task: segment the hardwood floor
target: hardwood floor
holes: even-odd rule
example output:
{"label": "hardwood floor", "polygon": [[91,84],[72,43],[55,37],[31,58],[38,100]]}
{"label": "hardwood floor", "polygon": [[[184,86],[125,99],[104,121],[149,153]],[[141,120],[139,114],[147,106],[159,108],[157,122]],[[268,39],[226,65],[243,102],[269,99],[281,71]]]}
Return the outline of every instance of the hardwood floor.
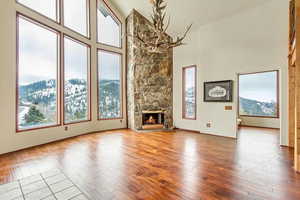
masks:
{"label": "hardwood floor", "polygon": [[55,168],[61,169],[92,200],[125,200],[129,199],[170,200],[185,199],[189,200],[234,199],[240,200],[245,199],[287,200],[300,199],[300,174],[295,173],[292,168],[293,151],[288,148],[279,146],[279,135],[278,130],[250,128],[242,128],[238,140],[177,130],[173,132],[139,133],[128,130],[111,131],[81,136],[0,156],[0,183],[5,183],[28,176],[37,174]]}

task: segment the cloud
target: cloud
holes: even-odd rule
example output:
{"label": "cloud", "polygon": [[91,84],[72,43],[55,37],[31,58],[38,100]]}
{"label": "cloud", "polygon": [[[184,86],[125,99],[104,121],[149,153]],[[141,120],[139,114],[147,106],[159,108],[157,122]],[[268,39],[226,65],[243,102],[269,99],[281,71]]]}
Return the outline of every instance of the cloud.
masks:
{"label": "cloud", "polygon": [[185,71],[185,82],[186,86],[184,87],[188,88],[195,87],[195,68],[187,68]]}
{"label": "cloud", "polygon": [[65,76],[66,80],[71,79],[87,79],[88,57],[88,47],[82,45],[71,40],[67,38],[65,38],[65,42],[64,47],[65,47],[65,51],[64,56],[65,54]]}
{"label": "cloud", "polygon": [[41,13],[42,14],[54,20],[56,20],[56,0],[18,0],[19,3],[21,3],[26,6]]}
{"label": "cloud", "polygon": [[[59,37],[56,33],[20,17],[19,22],[19,84],[24,85],[43,80],[56,79],[58,65],[58,42]],[[83,79],[87,79],[87,65],[89,57],[87,47],[79,44],[68,39],[65,39],[65,75],[66,79],[71,79],[76,78]],[[113,54],[105,52],[101,52],[98,56],[99,60],[99,71],[102,79],[110,79],[115,80],[120,78],[121,58],[118,54]],[[74,1],[66,0],[65,4],[70,12],[66,12],[65,21],[73,25],[72,28],[80,32],[82,31],[86,31],[86,9],[84,9],[86,1],[82,0],[78,3],[74,4]],[[103,41],[107,41],[108,44],[119,44],[120,34],[120,26],[109,16],[105,18],[103,15],[99,15],[100,19],[98,21],[99,25],[99,32],[103,37]],[[20,0],[21,3],[46,15],[51,16],[55,10],[55,1],[25,0]]]}
{"label": "cloud", "polygon": [[76,3],[74,3],[74,0],[64,0],[64,9],[65,7],[64,14],[64,22],[66,26],[86,36],[88,35],[87,30],[87,15],[86,11],[87,11],[86,7],[87,5],[87,1],[85,0],[76,0]]}
{"label": "cloud", "polygon": [[276,82],[277,77],[277,73],[275,72],[267,72],[265,73],[261,73],[245,75],[241,75],[240,78],[239,92],[241,97],[247,98],[260,101],[264,101],[268,102],[277,100],[277,80]]}
{"label": "cloud", "polygon": [[38,26],[21,18],[19,21],[20,25],[19,30],[19,83],[22,85],[32,83],[38,81],[44,80],[55,79],[57,72],[58,51],[57,44],[57,38],[58,36],[54,33]]}
{"label": "cloud", "polygon": [[119,80],[120,78],[121,57],[121,56],[117,54],[107,53],[109,52],[100,51],[99,55],[98,53],[99,65],[99,75],[101,79],[112,80]]}
{"label": "cloud", "polygon": [[116,46],[120,46],[120,32],[121,30],[119,24],[117,24],[115,20],[109,15],[105,17],[99,10],[97,10],[98,24],[98,37],[101,43],[105,43],[106,44]]}
{"label": "cloud", "polygon": [[57,66],[56,61],[52,62],[38,57],[33,54],[28,54],[24,53],[18,58],[20,59],[19,70],[19,81],[20,85],[24,85],[39,81],[52,79],[56,79],[57,70]]}

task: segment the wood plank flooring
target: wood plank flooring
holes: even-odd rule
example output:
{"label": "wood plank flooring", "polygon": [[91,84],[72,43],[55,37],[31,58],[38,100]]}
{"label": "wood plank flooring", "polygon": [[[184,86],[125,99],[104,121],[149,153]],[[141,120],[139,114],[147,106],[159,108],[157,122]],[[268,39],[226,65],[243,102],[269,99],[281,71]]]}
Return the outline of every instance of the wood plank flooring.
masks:
{"label": "wood plank flooring", "polygon": [[292,168],[293,164],[293,150],[288,148],[279,146],[279,134],[277,130],[252,128],[241,128],[238,140],[201,134],[185,131],[138,133],[128,130],[109,131],[95,134],[91,134],[48,144],[0,156],[0,183],[5,183],[56,168],[61,170],[92,200],[172,200],[182,199],[189,200],[223,199],[280,200],[300,199],[300,174],[295,173]]}

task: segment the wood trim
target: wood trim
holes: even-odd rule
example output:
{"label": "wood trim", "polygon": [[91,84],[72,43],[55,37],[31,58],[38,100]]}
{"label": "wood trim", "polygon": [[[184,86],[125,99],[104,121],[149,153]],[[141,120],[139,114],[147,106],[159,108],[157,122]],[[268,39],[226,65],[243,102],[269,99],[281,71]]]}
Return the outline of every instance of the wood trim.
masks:
{"label": "wood trim", "polygon": [[86,10],[87,9],[86,14],[87,16],[86,15],[87,19],[87,28],[86,26],[89,40],[91,40],[91,0],[87,0],[88,2],[87,1],[87,6]]}
{"label": "wood trim", "polygon": [[56,7],[57,11],[56,14],[58,16],[56,16],[58,19],[59,25],[61,25],[61,21],[62,17],[61,12],[61,1],[63,0],[56,0]]}
{"label": "wood trim", "polygon": [[185,131],[199,134],[201,132],[199,131],[189,129],[177,128],[174,130]]}
{"label": "wood trim", "polygon": [[[123,54],[121,53],[108,50],[103,49],[101,48],[97,48],[97,118],[99,121],[108,120],[122,120],[124,119],[123,112],[123,97],[124,93],[123,88]],[[99,78],[100,71],[99,66],[99,52],[102,52],[100,51],[112,54],[116,54],[120,56],[120,94],[120,117],[114,118],[101,118],[99,114],[100,114],[99,103],[100,99],[99,98],[100,95]]]}
{"label": "wood trim", "polygon": [[[78,40],[64,33],[62,37],[62,59],[61,57],[62,64],[62,68],[61,66],[62,72],[61,78],[62,80],[62,87],[61,85],[62,91],[62,100],[63,104],[61,110],[62,108],[62,112],[63,118],[62,116],[63,121],[63,125],[69,125],[87,122],[90,122],[92,118],[92,114],[91,103],[92,105],[91,96],[91,45],[88,44],[84,42]],[[65,115],[65,68],[65,40],[63,39],[68,39],[74,42],[86,47],[87,49],[87,61],[88,59],[87,66],[87,85],[88,93],[87,91],[88,103],[88,119],[86,120],[79,120],[70,122],[66,122]]]}
{"label": "wood trim", "polygon": [[[247,73],[239,73],[238,76],[238,107],[237,112],[238,110],[238,116],[244,117],[261,118],[278,119],[280,118],[280,83],[279,70],[268,70],[266,71],[255,72]],[[259,74],[263,73],[267,73],[269,72],[276,72],[276,101],[277,99],[276,105],[277,109],[276,116],[271,116],[247,115],[241,115],[240,112],[240,76],[244,75]]]}
{"label": "wood trim", "polygon": [[276,128],[266,127],[259,126],[245,125],[240,125],[237,127],[245,127],[256,128],[269,129],[276,130],[280,130],[280,128]]}
{"label": "wood trim", "polygon": [[33,131],[45,129],[60,127],[62,125],[60,124],[54,124],[56,125],[51,125],[38,127],[34,128],[23,129],[19,129],[15,132],[17,133],[21,133]]}
{"label": "wood trim", "polygon": [[55,33],[58,33],[60,35],[62,32],[54,27],[51,26],[46,24],[46,23],[40,21],[32,17],[22,13],[18,11],[16,11],[16,15],[17,17],[20,16],[23,18],[27,19],[27,21],[28,21],[46,29]]}
{"label": "wood trim", "polygon": [[257,116],[252,115],[254,116],[250,115],[238,115],[241,117],[257,118],[261,118],[274,119],[278,119],[280,118],[276,116],[272,117],[274,116],[261,116],[257,115]]}
{"label": "wood trim", "polygon": [[63,93],[63,86],[62,88],[63,80],[62,82],[63,75],[62,71],[64,66],[63,59],[63,36],[61,31],[59,41],[59,54],[58,58],[59,58],[58,64],[58,68],[57,70],[59,74],[58,75],[59,83],[57,83],[59,86],[59,94],[58,99],[60,100],[59,109],[59,115],[60,125],[64,124],[63,123],[63,113],[62,109],[63,103],[62,105],[63,100],[63,96],[62,91]]}
{"label": "wood trim", "polygon": [[[106,1],[107,0],[96,0],[96,42],[99,44],[110,47],[116,48],[120,50],[123,49],[123,41],[122,37],[123,29],[123,25],[122,21],[121,21],[116,13],[109,5]],[[119,24],[120,30],[120,46],[116,46],[103,43],[99,42],[98,31],[98,11],[99,1],[101,1],[103,2],[105,7],[107,8],[115,22],[118,24]]]}
{"label": "wood trim", "polygon": [[259,71],[244,73],[238,73],[238,75],[249,75],[254,74],[265,73],[269,72],[280,71],[277,69],[272,69],[274,70],[269,70]]}
{"label": "wood trim", "polygon": [[19,20],[18,13],[16,13],[16,47],[15,51],[16,53],[16,67],[15,65],[16,73],[16,77],[15,94],[15,126],[16,132],[18,132],[19,118],[19,100]]}
{"label": "wood trim", "polygon": [[[128,94],[128,56],[127,52],[128,48],[128,44],[127,37],[125,37],[125,64],[124,68],[125,72],[124,79],[125,77],[125,91],[124,91],[127,98]],[[126,100],[126,127],[129,128],[129,118],[128,101],[128,97]],[[125,35],[127,35],[127,28],[126,28],[125,29]],[[127,21],[126,19],[125,26],[125,27],[127,27]]]}
{"label": "wood trim", "polygon": [[[197,120],[197,66],[195,65],[190,65],[192,66],[187,66],[182,68],[182,119],[189,120]],[[195,116],[194,118],[190,118],[186,117],[186,109],[185,94],[186,96],[185,89],[185,85],[186,79],[185,77],[187,68],[188,69],[192,69],[190,68],[195,68],[195,100]]]}
{"label": "wood trim", "polygon": [[[54,127],[61,126],[62,122],[61,121],[61,109],[59,109],[60,105],[61,105],[60,92],[61,88],[59,82],[60,84],[60,71],[59,73],[60,65],[60,49],[61,45],[60,41],[61,37],[61,32],[50,27],[29,17],[18,12],[16,12],[16,132],[18,133],[22,132],[26,132],[34,130],[49,128]],[[19,20],[20,18],[43,28],[53,32],[53,33],[57,34],[57,65],[56,74],[57,72],[56,79],[56,93],[57,91],[56,98],[56,113],[57,115],[56,124],[45,126],[39,126],[35,128],[19,129],[19,76]]]}
{"label": "wood trim", "polygon": [[193,133],[207,135],[215,137],[219,137],[227,139],[237,140],[237,138],[232,137],[228,136],[216,135],[211,133],[207,133],[199,131],[197,131],[189,129],[176,128],[176,129],[174,130],[185,131]]}

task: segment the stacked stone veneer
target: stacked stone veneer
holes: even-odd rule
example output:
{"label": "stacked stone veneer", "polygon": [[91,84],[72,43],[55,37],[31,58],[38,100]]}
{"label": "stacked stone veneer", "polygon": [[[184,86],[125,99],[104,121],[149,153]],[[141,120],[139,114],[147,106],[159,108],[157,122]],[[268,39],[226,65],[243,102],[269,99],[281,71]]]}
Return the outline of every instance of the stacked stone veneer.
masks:
{"label": "stacked stone veneer", "polygon": [[154,111],[163,110],[165,114],[165,129],[169,129],[173,127],[173,71],[172,73],[173,65],[173,51],[171,50],[167,53],[160,54],[150,53],[137,47],[141,45],[138,40],[130,36],[135,35],[137,30],[146,31],[150,34],[153,27],[149,21],[135,10],[133,10],[127,19],[127,88],[128,120],[128,127],[135,130],[142,130],[142,111]]}

